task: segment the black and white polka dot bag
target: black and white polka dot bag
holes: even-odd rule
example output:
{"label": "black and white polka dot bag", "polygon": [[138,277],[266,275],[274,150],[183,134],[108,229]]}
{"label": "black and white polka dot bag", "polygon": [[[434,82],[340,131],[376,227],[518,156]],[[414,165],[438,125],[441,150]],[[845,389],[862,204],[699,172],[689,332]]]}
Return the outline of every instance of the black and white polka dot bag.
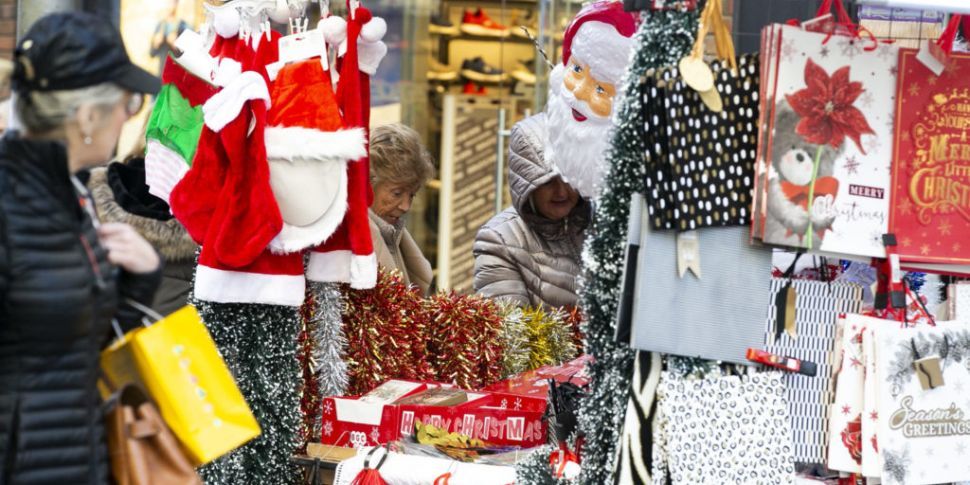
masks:
{"label": "black and white polka dot bag", "polygon": [[715,85],[723,104],[722,112],[714,112],[705,105],[699,94],[685,84],[676,67],[655,73],[655,79],[646,81],[642,91],[646,138],[646,170],[644,191],[648,194],[649,213],[654,229],[692,230],[707,227],[737,226],[750,224],[756,152],[757,148],[760,86],[758,55],[742,55],[737,58],[738,72],[734,73],[725,61],[714,61],[710,65],[715,77]]}

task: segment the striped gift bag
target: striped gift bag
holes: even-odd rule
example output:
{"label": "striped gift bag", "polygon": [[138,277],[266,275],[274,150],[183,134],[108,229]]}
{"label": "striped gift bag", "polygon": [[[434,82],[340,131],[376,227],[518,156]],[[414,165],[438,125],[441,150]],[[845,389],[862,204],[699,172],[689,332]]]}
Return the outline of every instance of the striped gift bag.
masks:
{"label": "striped gift bag", "polygon": [[[769,352],[815,363],[817,367],[817,374],[813,377],[795,373],[785,373],[784,380],[788,395],[789,411],[792,424],[795,462],[810,464],[826,464],[826,448],[829,422],[829,412],[834,396],[833,369],[837,322],[840,315],[860,312],[863,305],[862,287],[855,284],[846,282],[827,282],[773,278],[771,285],[771,294],[765,328],[765,347]],[[776,331],[776,320],[778,312],[775,296],[790,283],[795,291],[795,335]]]}

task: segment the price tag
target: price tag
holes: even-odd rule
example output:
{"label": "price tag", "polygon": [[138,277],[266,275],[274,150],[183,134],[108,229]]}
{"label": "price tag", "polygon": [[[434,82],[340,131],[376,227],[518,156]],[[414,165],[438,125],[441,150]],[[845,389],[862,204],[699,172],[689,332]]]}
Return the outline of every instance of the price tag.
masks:
{"label": "price tag", "polygon": [[313,29],[305,32],[290,35],[283,37],[279,40],[279,61],[286,63],[295,62],[313,58],[314,57],[320,57],[325,71],[329,68],[326,42],[322,31],[318,29]]}
{"label": "price tag", "polygon": [[693,272],[699,280],[701,277],[701,273],[698,232],[694,231],[681,232],[677,236],[677,246],[678,268],[679,275],[682,279],[688,270]]}
{"label": "price tag", "polygon": [[945,384],[941,367],[941,358],[938,356],[931,356],[914,361],[916,372],[923,390],[930,390],[941,387]]}

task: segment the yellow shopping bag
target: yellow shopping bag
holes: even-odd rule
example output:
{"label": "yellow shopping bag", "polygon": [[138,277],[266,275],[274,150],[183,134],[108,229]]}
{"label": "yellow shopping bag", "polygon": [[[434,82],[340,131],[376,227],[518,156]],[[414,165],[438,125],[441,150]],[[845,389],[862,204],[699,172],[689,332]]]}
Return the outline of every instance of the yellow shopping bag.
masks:
{"label": "yellow shopping bag", "polygon": [[206,464],[241,446],[260,434],[260,428],[194,307],[187,306],[163,319],[143,305],[134,305],[149,315],[159,319],[156,323],[130,331],[101,353],[101,365],[108,387],[117,389],[128,383],[137,383],[147,390],[160,409],[163,418],[180,441],[188,455],[196,465]]}

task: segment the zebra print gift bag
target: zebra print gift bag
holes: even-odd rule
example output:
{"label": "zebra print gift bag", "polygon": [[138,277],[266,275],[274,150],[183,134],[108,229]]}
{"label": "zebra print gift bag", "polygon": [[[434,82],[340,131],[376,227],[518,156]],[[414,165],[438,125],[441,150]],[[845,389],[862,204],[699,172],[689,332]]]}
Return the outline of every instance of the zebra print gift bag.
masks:
{"label": "zebra print gift bag", "polygon": [[[771,280],[771,295],[765,329],[765,349],[774,354],[791,357],[816,364],[817,372],[814,377],[795,373],[785,373],[783,379],[787,392],[789,411],[792,423],[794,456],[797,463],[825,464],[827,455],[826,445],[829,432],[829,413],[834,396],[833,370],[837,323],[840,315],[861,312],[863,304],[862,286],[842,281],[827,282],[807,280],[795,280],[782,277]],[[789,285],[794,291],[794,316],[784,321],[786,313],[782,308]]]}

